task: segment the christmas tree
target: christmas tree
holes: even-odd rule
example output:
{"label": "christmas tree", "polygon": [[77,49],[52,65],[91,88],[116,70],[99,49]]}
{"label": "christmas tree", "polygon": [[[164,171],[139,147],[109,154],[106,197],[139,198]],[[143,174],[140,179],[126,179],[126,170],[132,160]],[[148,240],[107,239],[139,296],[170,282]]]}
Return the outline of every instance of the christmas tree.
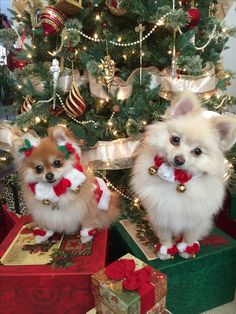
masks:
{"label": "christmas tree", "polygon": [[[13,80],[11,87],[11,102],[18,113],[14,121],[24,132],[32,128],[42,137],[46,132],[47,127],[59,124],[66,125],[78,139],[91,165],[106,180],[108,185],[119,192],[124,198],[124,211],[128,214],[130,206],[135,208],[132,218],[137,220],[142,213],[138,200],[127,191],[129,176],[129,169],[132,165],[133,152],[140,140],[146,124],[159,119],[175,95],[185,89],[197,94],[205,106],[221,113],[227,113],[234,99],[225,92],[233,74],[225,69],[220,55],[226,47],[227,39],[235,33],[235,29],[227,28],[222,21],[216,18],[216,13],[219,8],[219,1],[211,0],[182,1],[166,0],[82,0],[78,1],[72,0],[42,1],[29,1],[23,7],[19,1],[13,1],[14,28],[8,27],[1,30],[0,43],[8,43],[7,71]],[[13,47],[17,33],[17,44]]]}

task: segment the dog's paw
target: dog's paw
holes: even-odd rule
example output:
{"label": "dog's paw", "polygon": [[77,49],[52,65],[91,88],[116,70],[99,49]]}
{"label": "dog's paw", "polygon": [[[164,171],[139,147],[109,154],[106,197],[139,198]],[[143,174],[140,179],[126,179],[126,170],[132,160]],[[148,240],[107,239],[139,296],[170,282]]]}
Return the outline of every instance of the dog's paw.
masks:
{"label": "dog's paw", "polygon": [[194,257],[195,257],[195,255],[184,252],[183,253],[179,253],[179,256],[185,259],[190,259]]}
{"label": "dog's paw", "polygon": [[82,228],[80,232],[80,239],[82,243],[86,243],[90,241],[94,238],[94,236],[96,233],[96,229],[84,228]]}
{"label": "dog's paw", "polygon": [[36,227],[33,232],[35,236],[35,242],[38,244],[45,242],[54,234],[54,232],[50,230],[46,230],[42,229]]}
{"label": "dog's paw", "polygon": [[173,255],[167,254],[162,254],[158,252],[157,255],[158,258],[162,260],[164,260],[173,259]]}
{"label": "dog's paw", "polygon": [[157,251],[157,255],[161,260],[165,260],[174,258],[174,255],[178,253],[178,249],[177,249],[176,245],[172,245],[171,247],[168,247],[164,245],[161,245],[159,242],[156,246]]}
{"label": "dog's paw", "polygon": [[80,239],[81,243],[83,243],[83,244],[88,242],[92,240],[94,237],[92,236],[81,236]]}
{"label": "dog's paw", "polygon": [[178,243],[177,246],[179,252],[179,256],[186,259],[194,258],[198,252],[200,248],[200,245],[198,241],[197,241],[190,245],[187,245],[187,243],[183,242]]}

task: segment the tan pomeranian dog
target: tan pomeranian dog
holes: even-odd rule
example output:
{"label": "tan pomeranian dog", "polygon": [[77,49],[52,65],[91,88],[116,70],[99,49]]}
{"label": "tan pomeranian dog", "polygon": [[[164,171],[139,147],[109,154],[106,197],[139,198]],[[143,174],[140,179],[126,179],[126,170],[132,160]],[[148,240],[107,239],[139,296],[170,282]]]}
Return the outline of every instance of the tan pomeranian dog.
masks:
{"label": "tan pomeranian dog", "polygon": [[194,256],[199,250],[199,240],[208,234],[212,225],[213,217],[221,207],[224,199],[225,189],[223,176],[227,172],[224,160],[224,151],[229,150],[236,140],[236,116],[232,115],[224,116],[211,113],[203,109],[197,97],[189,93],[181,93],[172,103],[163,117],[162,122],[157,122],[147,127],[144,139],[137,152],[137,156],[132,174],[131,185],[133,190],[148,213],[151,225],[160,242],[157,246],[158,256],[162,259],[168,259],[177,253],[186,259]]}
{"label": "tan pomeranian dog", "polygon": [[100,178],[94,178],[85,172],[80,162],[81,151],[75,140],[67,129],[61,126],[48,128],[48,136],[44,138],[35,137],[30,134],[15,134],[13,142],[13,151],[23,193],[28,207],[32,215],[33,219],[39,227],[34,230],[36,242],[40,243],[48,239],[54,232],[70,234],[77,233],[80,227],[81,241],[84,243],[92,239],[97,229],[108,227],[119,215],[118,199],[117,195],[109,191],[104,181]]}

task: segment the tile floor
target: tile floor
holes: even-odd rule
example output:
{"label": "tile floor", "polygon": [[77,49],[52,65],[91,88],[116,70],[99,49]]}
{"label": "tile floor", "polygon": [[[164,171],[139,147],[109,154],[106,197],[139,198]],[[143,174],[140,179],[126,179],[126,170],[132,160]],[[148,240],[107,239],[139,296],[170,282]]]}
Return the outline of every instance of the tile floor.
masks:
{"label": "tile floor", "polygon": [[226,304],[213,309],[200,314],[236,314],[236,295],[235,293],[235,297],[234,301],[231,302]]}

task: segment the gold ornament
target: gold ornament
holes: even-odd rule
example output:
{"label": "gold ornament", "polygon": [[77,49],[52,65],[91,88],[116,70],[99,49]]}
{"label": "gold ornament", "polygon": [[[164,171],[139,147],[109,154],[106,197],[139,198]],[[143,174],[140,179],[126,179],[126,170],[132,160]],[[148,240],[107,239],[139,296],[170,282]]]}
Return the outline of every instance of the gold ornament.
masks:
{"label": "gold ornament", "polygon": [[101,59],[102,64],[99,64],[99,66],[103,71],[104,75],[104,79],[106,84],[109,90],[115,74],[115,62],[111,59],[110,55],[108,55],[103,58],[105,59]]}
{"label": "gold ornament", "polygon": [[155,175],[157,172],[157,168],[155,166],[151,166],[151,168],[150,166],[148,170],[150,175]]}
{"label": "gold ornament", "polygon": [[83,10],[82,1],[83,0],[57,0],[57,3],[55,5],[56,8],[62,12],[67,14],[70,15],[74,15],[78,13],[82,8]]}
{"label": "gold ornament", "polygon": [[39,0],[31,0],[33,1],[28,0],[26,5],[25,7],[25,11],[30,14],[31,24],[33,28],[36,28],[41,26],[41,19],[40,21],[41,12],[43,8],[42,2]]}
{"label": "gold ornament", "polygon": [[184,193],[186,189],[186,186],[183,184],[178,184],[176,188],[176,191],[182,193]]}
{"label": "gold ornament", "polygon": [[80,191],[80,186],[78,186],[74,191],[75,194],[78,194]]}
{"label": "gold ornament", "polygon": [[51,201],[47,199],[45,199],[42,201],[43,205],[50,205],[51,203]]}
{"label": "gold ornament", "polygon": [[217,64],[216,67],[215,72],[216,70],[216,77],[220,80],[225,79],[226,75],[226,72],[225,71],[223,62],[221,62]]}

